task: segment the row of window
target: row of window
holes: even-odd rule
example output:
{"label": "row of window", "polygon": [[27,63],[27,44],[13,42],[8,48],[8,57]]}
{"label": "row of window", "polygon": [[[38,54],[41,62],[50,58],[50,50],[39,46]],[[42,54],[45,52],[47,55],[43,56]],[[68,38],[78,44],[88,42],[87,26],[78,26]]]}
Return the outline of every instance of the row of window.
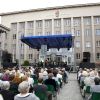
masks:
{"label": "row of window", "polygon": [[[79,48],[81,47],[81,42],[80,41],[76,41],[75,45],[78,49]],[[92,43],[88,41],[85,43],[85,47],[90,48],[88,47],[92,47],[91,44]],[[96,43],[96,47],[100,47],[100,40],[97,40]]]}
{"label": "row of window", "polygon": [[[84,31],[84,35],[87,36],[91,36],[92,34],[92,30],[90,29],[85,29]],[[74,32],[75,36],[79,36],[77,37],[81,36],[81,31],[79,30],[74,30]],[[95,29],[95,34],[96,36],[100,36],[100,29]],[[63,33],[68,34],[72,33],[71,32],[71,30],[67,30]],[[47,35],[51,35],[52,33],[51,31],[48,31],[44,33]],[[61,31],[55,31],[54,33],[57,34],[61,34]],[[37,35],[42,35],[42,32],[37,32]],[[16,39],[16,34],[13,34],[13,39]],[[25,36],[23,35],[25,34],[21,34],[21,37]],[[30,35],[32,35],[32,33],[27,34]]]}
{"label": "row of window", "polygon": [[[81,46],[81,42],[80,41],[76,41],[75,46],[78,48],[82,47]],[[90,48],[91,46],[91,42],[87,41],[85,44],[86,49],[87,48]]]}
{"label": "row of window", "polygon": [[[71,26],[71,18],[64,18],[63,21],[65,28],[67,26]],[[73,25],[76,26],[80,26],[81,24],[81,18],[73,18]],[[91,25],[91,17],[84,17],[83,20],[84,25]],[[49,19],[44,21],[45,24],[45,28],[50,28],[52,25],[52,21],[53,20]],[[54,19],[54,27],[61,27],[61,19]],[[27,26],[27,29],[33,29],[34,25],[34,21],[28,21],[27,24],[26,28]],[[42,28],[43,24],[43,21],[41,20],[37,20],[36,23],[36,28]],[[96,16],[98,17],[94,17],[94,24],[98,24],[97,25],[99,24],[100,26],[100,16]],[[25,22],[20,22],[19,24],[19,28],[20,30],[25,29]],[[17,29],[17,23],[12,23],[11,30],[16,31]]]}
{"label": "row of window", "polygon": [[[33,54],[29,54],[28,57],[28,59],[32,60],[33,58]],[[21,56],[21,59],[24,59],[24,54],[21,54],[20,58]]]}
{"label": "row of window", "polygon": [[[76,59],[81,59],[81,54],[80,53],[76,53]],[[96,59],[99,60],[100,60],[100,53],[96,53]]]}

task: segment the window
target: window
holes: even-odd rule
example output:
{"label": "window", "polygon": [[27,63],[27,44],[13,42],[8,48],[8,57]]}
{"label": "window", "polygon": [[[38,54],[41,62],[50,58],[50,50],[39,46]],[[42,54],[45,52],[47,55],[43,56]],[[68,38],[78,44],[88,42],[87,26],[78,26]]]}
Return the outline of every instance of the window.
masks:
{"label": "window", "polygon": [[96,41],[96,47],[100,47],[100,40],[98,41]]}
{"label": "window", "polygon": [[70,26],[71,24],[71,19],[64,19],[64,26]]}
{"label": "window", "polygon": [[42,20],[38,20],[37,22],[36,20],[36,28],[42,28]]}
{"label": "window", "polygon": [[100,53],[97,53],[96,56],[97,59],[100,60]]}
{"label": "window", "polygon": [[80,59],[80,53],[76,53],[76,59]]}
{"label": "window", "polygon": [[74,26],[80,26],[81,22],[81,19],[79,18],[74,18],[73,21]]}
{"label": "window", "polygon": [[84,24],[87,25],[91,25],[91,18],[89,17],[85,17],[84,20]]}
{"label": "window", "polygon": [[57,27],[61,27],[61,19],[55,19],[54,22],[54,26]]}
{"label": "window", "polygon": [[96,34],[97,36],[100,35],[100,29],[96,29]]}
{"label": "window", "polygon": [[61,32],[60,31],[56,31],[55,34],[61,34]]}
{"label": "window", "polygon": [[34,34],[31,32],[27,34],[30,36],[32,36]]}
{"label": "window", "polygon": [[16,44],[12,44],[12,47],[15,51],[16,47]]}
{"label": "window", "polygon": [[76,47],[79,48],[80,46],[80,41],[76,41]]}
{"label": "window", "polygon": [[80,30],[76,30],[75,32],[76,36],[80,36]]}
{"label": "window", "polygon": [[32,59],[33,57],[33,55],[31,54],[29,54],[29,59]]}
{"label": "window", "polygon": [[86,42],[86,47],[88,47],[86,48],[91,47],[91,43],[90,42]]}
{"label": "window", "polygon": [[70,30],[66,30],[65,33],[66,34],[71,34],[71,31]]}
{"label": "window", "polygon": [[12,23],[11,26],[11,30],[13,31],[17,31],[17,23]]}
{"label": "window", "polygon": [[24,34],[21,34],[21,37],[24,37]]}
{"label": "window", "polygon": [[33,29],[33,21],[29,21],[28,23],[27,21],[27,28],[29,29]]}
{"label": "window", "polygon": [[16,34],[13,34],[13,39],[16,39]]}
{"label": "window", "polygon": [[51,27],[52,23],[52,21],[50,20],[45,20],[45,28],[47,28]]}
{"label": "window", "polygon": [[38,32],[37,35],[42,35],[42,32]]}
{"label": "window", "polygon": [[24,59],[24,54],[21,54],[21,59]]}
{"label": "window", "polygon": [[21,43],[21,48],[23,51],[24,47],[24,43]]}
{"label": "window", "polygon": [[85,29],[85,36],[90,36],[91,32],[91,30],[89,29]]}
{"label": "window", "polygon": [[96,17],[94,17],[94,24],[100,24],[100,16]]}
{"label": "window", "polygon": [[20,22],[19,25],[19,30],[24,30],[25,28],[25,22]]}
{"label": "window", "polygon": [[48,35],[51,35],[51,32],[47,32],[44,34]]}

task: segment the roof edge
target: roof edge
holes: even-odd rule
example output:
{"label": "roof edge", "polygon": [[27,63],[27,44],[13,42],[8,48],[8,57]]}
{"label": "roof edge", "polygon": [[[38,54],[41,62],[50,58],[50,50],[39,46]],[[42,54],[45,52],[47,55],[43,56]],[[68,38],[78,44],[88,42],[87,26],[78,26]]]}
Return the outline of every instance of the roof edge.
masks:
{"label": "roof edge", "polygon": [[58,9],[71,8],[83,7],[96,6],[100,6],[100,2],[96,3],[91,3],[81,4],[69,5],[61,6],[51,7],[43,8],[33,9],[27,10],[17,11],[4,13],[0,13],[0,16],[10,15],[15,14],[24,13],[31,12],[35,12],[47,10],[51,10]]}

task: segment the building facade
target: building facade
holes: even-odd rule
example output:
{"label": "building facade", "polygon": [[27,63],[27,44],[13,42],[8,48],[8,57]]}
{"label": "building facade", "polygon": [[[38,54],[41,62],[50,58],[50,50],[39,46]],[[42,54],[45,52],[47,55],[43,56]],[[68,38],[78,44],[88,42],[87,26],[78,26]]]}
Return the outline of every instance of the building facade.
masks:
{"label": "building facade", "polygon": [[9,28],[5,26],[0,24],[0,66],[1,68],[2,57],[2,53],[3,51],[7,51],[10,52],[10,46],[11,48],[10,42],[11,44],[10,37],[10,29]]}
{"label": "building facade", "polygon": [[[10,41],[11,46],[10,51],[13,55],[13,60],[20,59],[21,63],[25,60],[29,60],[31,62],[35,62],[38,57],[38,51],[33,49],[26,45],[21,42],[20,39],[23,36],[40,35],[44,35],[63,34],[72,34],[75,36],[74,45],[74,51],[75,61],[77,65],[83,58],[83,52],[90,52],[91,55],[90,60],[92,62],[97,62],[97,64],[100,60],[100,10],[100,3],[93,3],[91,4],[86,4],[72,5],[57,7],[53,7],[37,9],[28,10],[15,12],[8,13],[4,13],[0,14],[1,16],[1,23],[7,27],[9,27],[11,30],[10,38],[11,42]],[[58,52],[57,50],[54,52]],[[55,50],[50,50],[53,51]],[[61,52],[63,51],[62,49]]]}

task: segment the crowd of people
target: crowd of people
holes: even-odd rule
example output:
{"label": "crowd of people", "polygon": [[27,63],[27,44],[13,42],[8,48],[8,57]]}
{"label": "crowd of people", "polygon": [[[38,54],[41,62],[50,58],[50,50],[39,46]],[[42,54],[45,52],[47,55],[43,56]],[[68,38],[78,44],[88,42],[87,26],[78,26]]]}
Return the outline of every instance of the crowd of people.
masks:
{"label": "crowd of people", "polygon": [[[41,100],[41,97],[39,97],[39,93],[40,93],[46,97],[45,100],[52,100],[52,98],[57,96],[60,92],[60,88],[61,89],[64,83],[65,85],[68,81],[68,76],[66,71],[65,68],[42,68],[38,67],[40,68],[28,67],[24,67],[16,68],[16,67],[14,68],[0,69],[0,100]],[[48,86],[52,86],[53,90],[51,91],[50,91]]]}
{"label": "crowd of people", "polygon": [[[96,69],[97,68],[93,69],[92,68],[88,69],[86,68],[82,69],[80,68],[78,72],[77,77],[80,87],[81,92],[83,97],[85,97],[86,99],[87,100],[91,100],[92,98],[92,94],[95,93],[100,93],[100,70]],[[86,93],[88,93],[88,96],[86,97]],[[99,99],[100,100],[100,96]]]}

